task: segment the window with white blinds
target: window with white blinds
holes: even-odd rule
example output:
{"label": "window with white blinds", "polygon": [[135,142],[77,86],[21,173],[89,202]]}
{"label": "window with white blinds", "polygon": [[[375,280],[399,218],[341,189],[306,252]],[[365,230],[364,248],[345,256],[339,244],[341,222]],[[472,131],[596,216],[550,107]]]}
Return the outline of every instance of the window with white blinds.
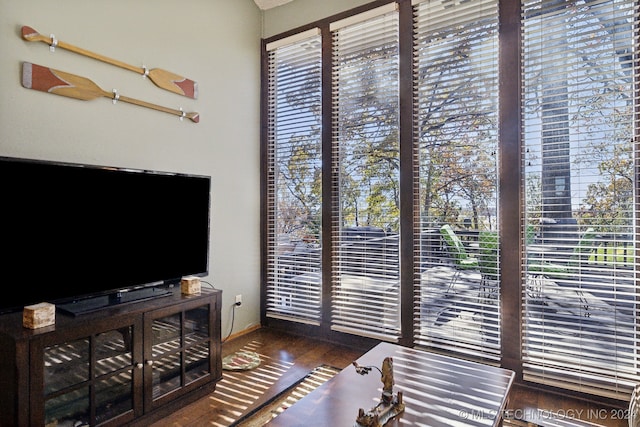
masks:
{"label": "window with white blinds", "polygon": [[333,249],[332,280],[332,330],[393,341],[400,335],[399,213],[399,32],[396,5],[392,4],[331,24],[332,44],[332,126],[333,163],[332,167],[333,205],[332,239]]}
{"label": "window with white blinds", "polygon": [[416,282],[415,293],[415,342],[419,345],[458,353],[464,356],[496,363],[500,361],[500,300],[498,190],[498,13],[496,0],[477,0],[463,1],[433,0],[416,3],[414,10],[414,149],[416,154],[414,198],[419,205],[420,218],[416,218],[414,260]]}
{"label": "window with white blinds", "polygon": [[267,45],[268,59],[267,190],[267,255],[266,312],[268,317],[278,318],[313,324],[319,324],[321,313],[321,214],[322,210],[321,159],[321,40],[319,30],[315,29]]}
{"label": "window with white blinds", "polygon": [[527,0],[522,3],[523,152],[524,224],[522,352],[524,379],[587,393],[626,400],[633,386],[639,382],[638,323],[638,287],[636,262],[638,201],[636,176],[638,156],[636,139],[638,14],[637,2],[626,0],[593,0],[587,1]]}

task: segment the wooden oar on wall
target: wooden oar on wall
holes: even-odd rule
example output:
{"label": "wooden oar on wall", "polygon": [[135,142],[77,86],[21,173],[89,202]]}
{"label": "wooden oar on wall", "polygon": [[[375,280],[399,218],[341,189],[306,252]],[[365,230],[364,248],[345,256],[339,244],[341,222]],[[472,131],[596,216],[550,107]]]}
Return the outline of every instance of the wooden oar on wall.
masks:
{"label": "wooden oar on wall", "polygon": [[186,112],[161,106],[131,98],[119,95],[116,91],[109,92],[102,89],[92,81],[87,78],[56,70],[24,61],[22,72],[22,85],[27,88],[83,100],[92,100],[101,97],[105,97],[111,99],[115,102],[120,101],[160,111],[178,116],[181,118],[185,117],[197,124],[199,121],[199,113],[195,112]]}
{"label": "wooden oar on wall", "polygon": [[45,43],[52,47],[58,47],[113,65],[147,76],[157,86],[163,89],[195,99],[198,97],[197,83],[191,80],[176,74],[160,69],[149,69],[145,67],[137,67],[75,46],[58,40],[52,37],[48,37],[40,34],[34,29],[27,26],[22,26],[22,38],[27,41],[40,41]]}

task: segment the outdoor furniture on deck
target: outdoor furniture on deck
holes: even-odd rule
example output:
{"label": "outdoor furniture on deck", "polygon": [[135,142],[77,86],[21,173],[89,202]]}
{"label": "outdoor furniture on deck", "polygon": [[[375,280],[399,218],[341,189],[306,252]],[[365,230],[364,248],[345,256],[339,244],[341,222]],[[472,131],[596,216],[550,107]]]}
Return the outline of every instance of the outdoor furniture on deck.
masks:
{"label": "outdoor furniture on deck", "polygon": [[440,232],[445,243],[451,260],[453,263],[455,270],[448,287],[447,292],[448,293],[453,290],[461,270],[475,270],[479,269],[479,263],[478,258],[472,257],[468,252],[459,236],[453,230],[450,225],[446,224],[440,227]]}
{"label": "outdoor furniture on deck", "polygon": [[499,284],[499,257],[499,237],[497,232],[493,231],[480,231],[478,237],[478,244],[479,248],[478,255],[478,262],[481,275],[480,298],[488,298],[493,294],[498,292]]}
{"label": "outdoor furniture on deck", "polygon": [[[581,266],[586,265],[589,257],[594,248],[595,230],[590,226],[582,235],[578,243],[573,249],[567,261],[563,262],[557,254],[551,251],[553,261],[548,261],[544,259],[544,251],[541,258],[534,258],[528,264],[528,272],[542,276],[542,278],[550,279],[558,285],[567,284],[571,287],[571,282],[581,271]],[[575,292],[585,310],[585,316],[590,316],[589,307],[588,303],[582,290],[575,288]]]}

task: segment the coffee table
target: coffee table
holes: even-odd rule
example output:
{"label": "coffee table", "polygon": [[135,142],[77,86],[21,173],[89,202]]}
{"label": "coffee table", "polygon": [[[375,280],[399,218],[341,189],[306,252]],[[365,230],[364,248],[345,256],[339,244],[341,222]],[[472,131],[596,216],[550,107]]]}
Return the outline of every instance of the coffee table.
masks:
{"label": "coffee table", "polygon": [[[406,409],[385,425],[389,427],[406,426],[499,426],[509,391],[515,376],[514,371],[387,343],[380,343],[356,361],[360,366],[376,366],[380,368],[385,357],[392,356],[395,383],[394,394],[401,390]],[[349,366],[331,379],[317,388],[271,421],[267,426],[353,427],[360,407],[367,411],[378,404],[383,386],[380,373],[375,367],[366,375],[359,375],[354,366]]]}

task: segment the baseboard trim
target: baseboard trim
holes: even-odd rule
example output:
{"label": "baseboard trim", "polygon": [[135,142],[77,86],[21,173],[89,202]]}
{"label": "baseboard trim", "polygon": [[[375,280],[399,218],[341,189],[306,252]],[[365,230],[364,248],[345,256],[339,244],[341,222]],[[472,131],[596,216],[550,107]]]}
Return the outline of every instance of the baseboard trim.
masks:
{"label": "baseboard trim", "polygon": [[260,324],[257,324],[247,328],[243,330],[232,334],[227,337],[223,342],[223,343],[234,339],[243,336],[259,329],[262,327]]}

